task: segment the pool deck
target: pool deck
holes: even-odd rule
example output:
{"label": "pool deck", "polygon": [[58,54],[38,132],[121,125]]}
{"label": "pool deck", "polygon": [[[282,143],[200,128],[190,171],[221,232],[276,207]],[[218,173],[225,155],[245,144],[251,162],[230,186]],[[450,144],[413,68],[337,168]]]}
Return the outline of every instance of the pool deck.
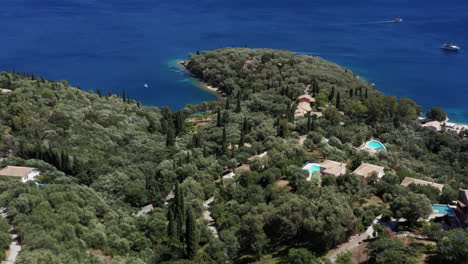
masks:
{"label": "pool deck", "polygon": [[310,172],[309,169],[314,166],[318,166],[320,169],[316,171],[320,173],[321,171],[321,169],[320,164],[316,163],[307,163],[305,164],[301,167],[302,169],[307,171],[309,174],[309,175],[306,180],[309,181],[311,181],[312,173],[314,172]]}
{"label": "pool deck", "polygon": [[452,210],[452,212],[448,214],[442,213],[441,213],[437,210],[433,209],[433,211],[430,216],[429,216],[427,220],[431,220],[436,218],[445,216],[446,215],[450,215],[454,214],[454,210],[457,208],[454,206],[452,206],[444,204],[434,204],[431,206],[446,206],[451,208]]}

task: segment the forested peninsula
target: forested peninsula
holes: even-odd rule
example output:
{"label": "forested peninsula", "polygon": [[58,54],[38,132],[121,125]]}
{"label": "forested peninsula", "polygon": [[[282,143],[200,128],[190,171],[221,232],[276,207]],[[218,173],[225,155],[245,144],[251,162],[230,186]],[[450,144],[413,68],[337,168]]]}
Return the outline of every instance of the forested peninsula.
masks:
{"label": "forested peninsula", "polygon": [[[12,177],[0,177],[0,207],[7,208],[8,222],[0,219],[0,244],[3,258],[10,242],[8,224],[18,233],[22,249],[16,262],[21,264],[60,263],[318,263],[328,262],[351,263],[353,252],[333,253],[340,244],[374,226],[371,239],[364,242],[368,248],[367,258],[374,263],[462,263],[466,260],[467,228],[445,228],[447,217],[424,221],[432,212],[431,204],[447,204],[457,199],[458,191],[468,185],[468,142],[463,135],[446,130],[439,132],[422,126],[417,119],[422,108],[410,99],[383,95],[373,86],[343,67],[314,56],[299,55],[291,52],[265,49],[226,48],[191,54],[184,65],[191,74],[224,95],[220,100],[193,105],[174,111],[166,107],[147,107],[128,97],[124,91],[104,94],[101,90],[85,91],[66,82],[49,80],[31,73],[5,72],[0,73],[0,168],[11,166],[31,167],[41,172],[36,181],[21,182]],[[429,245],[403,240],[375,221],[377,217],[383,221],[405,218],[398,226],[399,231],[420,234]],[[323,164],[328,160],[338,163],[345,169],[337,176],[332,173],[313,173],[303,169],[304,164]],[[363,163],[383,168],[381,174],[357,175]],[[440,190],[430,185],[400,185],[407,177],[442,185]],[[385,151],[365,151],[368,140],[377,140],[385,146]],[[305,111],[299,110],[304,101],[310,102]]]}

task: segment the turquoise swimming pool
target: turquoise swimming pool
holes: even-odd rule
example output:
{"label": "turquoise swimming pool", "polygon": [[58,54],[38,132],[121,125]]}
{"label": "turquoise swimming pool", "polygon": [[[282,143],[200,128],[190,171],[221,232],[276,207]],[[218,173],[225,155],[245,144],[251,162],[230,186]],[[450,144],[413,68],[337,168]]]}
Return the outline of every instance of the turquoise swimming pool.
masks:
{"label": "turquoise swimming pool", "polygon": [[381,143],[377,141],[373,140],[371,141],[370,141],[365,145],[369,148],[376,150],[384,150],[384,151],[386,150],[385,146]]}
{"label": "turquoise swimming pool", "polygon": [[309,163],[305,164],[302,168],[302,169],[307,170],[310,174],[314,172],[320,172],[320,168],[319,164],[313,163]]}
{"label": "turquoise swimming pool", "polygon": [[432,209],[435,210],[437,210],[440,214],[449,215],[447,214],[452,214],[453,212],[453,208],[450,207],[446,205],[441,205],[435,204],[437,205],[432,205]]}
{"label": "turquoise swimming pool", "polygon": [[314,166],[310,166],[308,169],[309,173],[312,173],[318,171],[316,172],[320,172],[320,166],[316,165],[312,165]]}

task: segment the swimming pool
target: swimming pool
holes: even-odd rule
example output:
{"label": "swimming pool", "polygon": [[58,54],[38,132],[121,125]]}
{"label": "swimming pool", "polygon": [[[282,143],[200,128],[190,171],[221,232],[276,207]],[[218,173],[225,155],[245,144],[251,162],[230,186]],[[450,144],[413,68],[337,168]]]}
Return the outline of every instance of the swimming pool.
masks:
{"label": "swimming pool", "polygon": [[309,163],[305,164],[302,168],[302,169],[307,170],[311,175],[314,172],[320,172],[320,165],[315,163]]}
{"label": "swimming pool", "polygon": [[381,150],[386,151],[386,150],[385,146],[381,143],[377,141],[373,140],[369,141],[366,145],[367,147],[371,149],[380,151]]}
{"label": "swimming pool", "polygon": [[432,205],[432,209],[435,210],[437,210],[440,214],[449,215],[447,214],[452,214],[453,212],[453,208],[452,208],[447,205],[443,205],[435,204],[436,205]]}

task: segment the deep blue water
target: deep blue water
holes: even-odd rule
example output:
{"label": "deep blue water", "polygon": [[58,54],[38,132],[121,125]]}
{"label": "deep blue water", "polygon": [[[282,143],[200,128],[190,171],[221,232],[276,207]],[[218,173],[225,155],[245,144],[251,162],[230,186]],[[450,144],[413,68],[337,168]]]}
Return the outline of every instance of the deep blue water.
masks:
{"label": "deep blue water", "polygon": [[[64,79],[87,90],[99,88],[120,92],[124,87],[130,96],[148,105],[169,105],[172,109],[182,107],[186,104],[216,99],[214,95],[195,87],[185,74],[170,67],[171,62],[197,50],[234,46],[264,47],[316,54],[350,68],[365,79],[376,84],[383,93],[410,97],[424,107],[441,106],[447,110],[451,120],[468,123],[468,52],[450,53],[438,49],[444,42],[453,41],[468,50],[468,0],[454,0],[447,2],[431,0],[316,0],[312,1],[240,0],[232,1],[194,0],[16,0],[3,2],[0,17],[2,27],[0,45],[0,68],[37,73],[51,79]],[[404,17],[404,23],[387,23],[395,17]],[[142,87],[147,82],[150,88]]]}

